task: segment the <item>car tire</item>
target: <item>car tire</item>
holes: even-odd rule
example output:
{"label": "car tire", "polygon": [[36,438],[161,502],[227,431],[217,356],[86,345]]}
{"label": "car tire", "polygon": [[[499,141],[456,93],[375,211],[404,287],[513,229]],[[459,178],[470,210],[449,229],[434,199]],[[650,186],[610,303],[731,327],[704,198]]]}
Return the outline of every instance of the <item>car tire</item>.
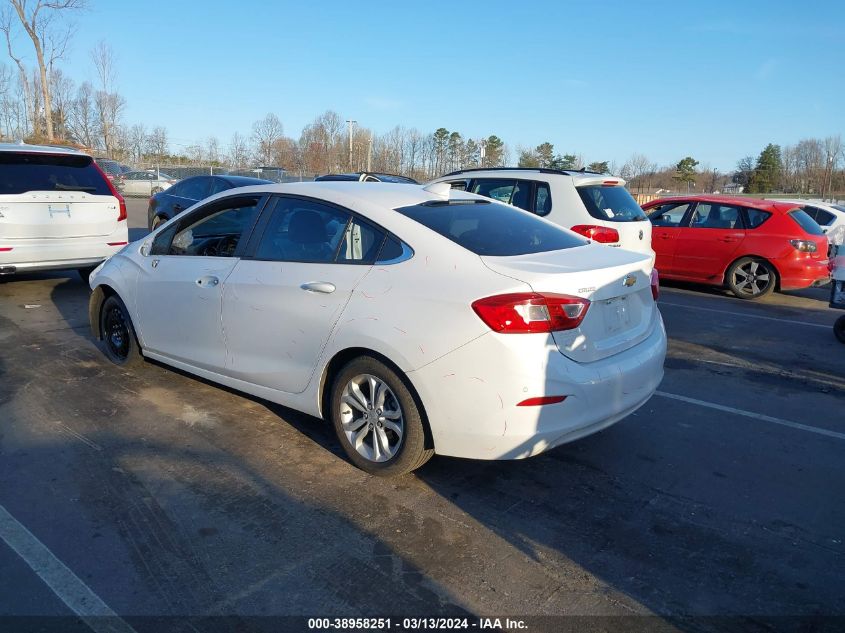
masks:
{"label": "car tire", "polygon": [[88,267],[78,268],[77,272],[84,283],[89,284],[90,277],[93,272],[98,266],[90,266]]}
{"label": "car tire", "polygon": [[845,344],[845,315],[839,317],[834,324],[833,330],[836,337],[839,342]]}
{"label": "car tire", "polygon": [[404,375],[371,356],[361,356],[347,363],[337,374],[331,386],[330,415],[338,440],[352,463],[369,474],[384,477],[398,476],[419,468],[431,458],[435,450],[426,447],[426,428],[422,413]]}
{"label": "car tire", "polygon": [[126,306],[117,295],[111,295],[102,303],[99,320],[99,333],[104,353],[111,362],[120,366],[131,367],[140,365],[143,361],[134,328]]}
{"label": "car tire", "polygon": [[744,300],[756,300],[771,294],[777,285],[777,273],[773,266],[763,259],[752,257],[742,257],[732,264],[726,273],[726,282],[728,287],[735,296]]}

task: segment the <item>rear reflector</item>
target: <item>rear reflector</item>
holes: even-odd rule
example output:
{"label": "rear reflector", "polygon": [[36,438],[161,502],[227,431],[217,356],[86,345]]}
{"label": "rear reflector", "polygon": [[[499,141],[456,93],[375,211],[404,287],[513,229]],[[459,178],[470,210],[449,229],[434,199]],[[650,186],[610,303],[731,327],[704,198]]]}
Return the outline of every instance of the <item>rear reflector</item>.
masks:
{"label": "rear reflector", "polygon": [[539,397],[529,398],[518,403],[516,406],[539,406],[563,402],[566,398],[566,396],[545,396],[543,397]]}
{"label": "rear reflector", "polygon": [[612,228],[594,225],[576,225],[571,228],[571,230],[596,242],[603,243],[615,243],[619,241],[619,234],[617,230]]}
{"label": "rear reflector", "polygon": [[471,306],[476,313],[493,331],[506,334],[527,333],[548,333],[556,331],[570,330],[578,327],[584,319],[590,304],[589,300],[578,297],[549,293],[513,293],[484,298],[473,302]]}
{"label": "rear reflector", "polygon": [[128,242],[126,241],[121,241],[117,242],[112,242],[106,244],[109,246],[124,246],[128,244]]}

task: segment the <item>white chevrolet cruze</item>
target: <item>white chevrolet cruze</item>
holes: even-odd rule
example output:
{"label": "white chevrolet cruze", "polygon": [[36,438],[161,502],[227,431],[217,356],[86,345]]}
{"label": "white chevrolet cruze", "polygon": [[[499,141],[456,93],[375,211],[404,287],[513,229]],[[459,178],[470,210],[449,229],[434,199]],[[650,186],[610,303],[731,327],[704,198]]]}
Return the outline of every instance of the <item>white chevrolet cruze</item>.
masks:
{"label": "white chevrolet cruze", "polygon": [[250,394],[329,420],[351,461],[371,474],[395,475],[420,467],[433,453],[480,459],[515,459],[533,455],[608,427],[646,403],[661,381],[667,338],[657,306],[651,256],[607,248],[530,213],[440,184],[422,186],[376,183],[314,182],[239,188],[205,199],[113,257],[92,275],[91,328],[111,361],[124,365],[151,358]]}
{"label": "white chevrolet cruze", "polygon": [[127,216],[125,202],[90,156],[73,149],[20,144],[0,144],[0,277],[26,272],[59,269],[77,269],[86,280],[91,270],[128,243]]}

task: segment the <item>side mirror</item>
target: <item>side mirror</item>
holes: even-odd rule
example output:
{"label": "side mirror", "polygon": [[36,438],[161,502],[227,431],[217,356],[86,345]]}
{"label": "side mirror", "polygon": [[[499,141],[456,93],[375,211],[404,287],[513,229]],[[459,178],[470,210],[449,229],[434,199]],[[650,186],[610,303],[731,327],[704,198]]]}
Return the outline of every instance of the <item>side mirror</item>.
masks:
{"label": "side mirror", "polygon": [[146,243],[143,243],[140,249],[140,254],[145,257],[150,255],[151,245],[149,242],[144,242]]}

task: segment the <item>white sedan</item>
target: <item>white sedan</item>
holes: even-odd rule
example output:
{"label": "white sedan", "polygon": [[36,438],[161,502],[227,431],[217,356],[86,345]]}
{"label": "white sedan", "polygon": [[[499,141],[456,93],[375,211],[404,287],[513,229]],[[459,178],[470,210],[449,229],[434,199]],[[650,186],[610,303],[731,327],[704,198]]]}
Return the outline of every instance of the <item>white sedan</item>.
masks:
{"label": "white sedan", "polygon": [[422,186],[376,183],[316,182],[248,187],[227,191],[198,203],[107,261],[91,278],[90,324],[106,355],[121,366],[152,358],[202,377],[330,421],[352,463],[375,475],[397,475],[422,466],[434,453],[481,459],[520,459],[604,429],[644,405],[662,380],[667,337],[655,301],[657,289],[650,256],[602,246],[522,210],[440,184]]}

